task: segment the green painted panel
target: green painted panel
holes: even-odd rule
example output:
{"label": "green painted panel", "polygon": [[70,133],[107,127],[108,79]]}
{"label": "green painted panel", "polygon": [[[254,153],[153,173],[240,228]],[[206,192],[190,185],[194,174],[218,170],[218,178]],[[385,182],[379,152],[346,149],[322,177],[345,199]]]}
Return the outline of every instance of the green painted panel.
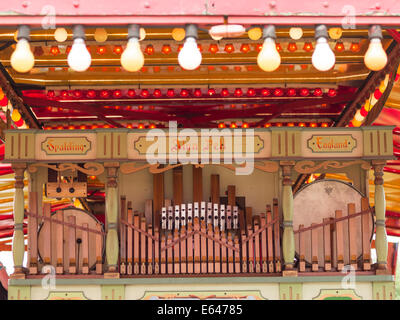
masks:
{"label": "green painted panel", "polygon": [[123,285],[103,285],[101,286],[102,296],[102,300],[125,300],[125,286]]}
{"label": "green painted panel", "polygon": [[113,144],[112,142],[113,151],[112,158],[115,159],[126,159],[127,157],[127,132],[116,132],[112,134]]}
{"label": "green painted panel", "polygon": [[30,300],[31,298],[31,287],[29,286],[19,286],[9,285],[8,290],[8,300]]}
{"label": "green painted panel", "polygon": [[321,289],[318,295],[319,296],[314,297],[313,300],[362,300],[362,297],[358,295],[354,289]]}
{"label": "green painted panel", "polygon": [[280,283],[279,286],[279,294],[280,300],[302,300],[302,291],[303,287],[302,283]]}
{"label": "green painted panel", "polygon": [[97,132],[97,139],[96,137],[97,143],[97,158],[100,159],[111,159],[112,157],[111,139],[112,137],[111,132]]}
{"label": "green painted panel", "polygon": [[374,300],[395,300],[395,282],[374,282],[373,285],[373,296],[372,296]]}

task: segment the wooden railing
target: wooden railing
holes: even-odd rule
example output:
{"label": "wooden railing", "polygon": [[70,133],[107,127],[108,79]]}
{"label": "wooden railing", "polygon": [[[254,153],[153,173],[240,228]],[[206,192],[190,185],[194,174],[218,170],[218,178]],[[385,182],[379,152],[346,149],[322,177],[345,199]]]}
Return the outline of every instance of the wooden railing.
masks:
{"label": "wooden railing", "polygon": [[[199,202],[172,206],[171,201],[167,201],[160,214],[153,214],[152,201],[146,201],[145,212],[141,213],[133,210],[131,202],[121,197],[119,272],[123,275],[151,275],[232,274],[276,274],[282,272],[282,260],[278,201],[274,199],[272,207],[268,205],[265,213],[253,215],[251,208],[240,209],[236,206]],[[81,219],[85,212],[74,209],[51,214],[49,204],[44,204],[43,212],[37,212],[37,193],[30,193],[30,210],[28,214],[28,266],[30,274],[37,274],[41,272],[40,268],[45,265],[54,265],[57,274],[103,274],[103,251],[105,234],[100,223]],[[324,219],[318,223],[312,223],[308,226],[301,225],[294,231],[296,244],[297,262],[298,272],[341,271],[347,264],[358,270],[371,271],[371,238],[373,231],[373,221],[367,198],[362,198],[361,212],[356,212],[354,203],[348,204],[347,212],[335,211],[335,217]]]}
{"label": "wooden railing", "polygon": [[56,274],[89,274],[92,267],[97,274],[102,274],[103,270],[102,265],[104,234],[101,224],[81,210],[75,209],[64,211],[57,211],[52,214],[50,204],[44,203],[42,212],[38,212],[37,207],[37,192],[31,192],[29,196],[31,211],[27,212],[28,220],[28,265],[29,274],[34,274],[41,273],[41,267],[48,265],[54,266]]}
{"label": "wooden railing", "polygon": [[303,225],[299,225],[299,229],[295,230],[296,248],[298,255],[298,267],[300,272],[309,271],[342,271],[345,265],[349,265],[356,270],[371,270],[371,238],[373,231],[372,226],[373,222],[371,212],[368,203],[368,198],[363,198],[361,202],[361,212],[356,212],[356,207],[354,203],[349,203],[347,207],[347,214],[339,210],[335,210],[335,218],[324,218],[321,223],[312,223],[308,228]]}
{"label": "wooden railing", "polygon": [[[250,207],[244,212],[236,207],[207,203],[192,203],[175,206],[169,206],[162,208],[161,221],[156,220],[155,224],[146,223],[146,215],[133,211],[131,202],[127,202],[127,209],[122,209],[120,249],[120,274],[136,275],[165,274],[207,274],[248,273],[275,273],[281,271],[281,251],[277,201],[274,200],[273,213],[268,205],[266,213],[253,216]],[[125,204],[124,198],[120,203]]]}

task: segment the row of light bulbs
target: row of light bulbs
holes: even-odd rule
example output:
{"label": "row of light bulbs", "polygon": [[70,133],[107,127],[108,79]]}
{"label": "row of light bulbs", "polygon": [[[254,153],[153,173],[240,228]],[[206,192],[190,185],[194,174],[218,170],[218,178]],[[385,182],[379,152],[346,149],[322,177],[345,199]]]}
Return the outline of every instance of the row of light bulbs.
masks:
{"label": "row of light bulbs", "polygon": [[[121,64],[124,69],[130,72],[137,72],[144,66],[144,56],[140,48],[140,29],[139,25],[133,24],[128,26],[128,40],[126,48],[121,56]],[[73,44],[71,50],[68,55],[68,65],[72,70],[80,72],[86,71],[91,66],[91,56],[85,44],[85,33],[83,25],[76,25],[73,29]],[[264,27],[263,32],[263,37],[264,41],[262,49],[259,53],[257,59],[258,66],[263,70],[267,72],[275,71],[281,65],[281,58],[275,43],[276,35],[275,28],[272,24]],[[335,55],[329,45],[328,40],[328,33],[326,25],[318,25],[315,29],[316,46],[312,56],[312,63],[315,68],[320,71],[329,71],[335,64]],[[21,25],[18,30],[17,43],[16,48],[11,57],[11,66],[17,71],[22,73],[30,71],[34,65],[34,57],[30,49],[29,40],[30,28],[25,25]],[[198,35],[197,26],[193,24],[186,25],[185,43],[178,55],[178,60],[181,67],[187,70],[193,70],[199,67],[202,60],[202,56],[197,44]],[[381,44],[382,34],[381,26],[375,25],[369,29],[369,36],[370,42],[369,47],[364,57],[365,64],[371,71],[378,71],[384,68],[387,62],[387,55]]]}

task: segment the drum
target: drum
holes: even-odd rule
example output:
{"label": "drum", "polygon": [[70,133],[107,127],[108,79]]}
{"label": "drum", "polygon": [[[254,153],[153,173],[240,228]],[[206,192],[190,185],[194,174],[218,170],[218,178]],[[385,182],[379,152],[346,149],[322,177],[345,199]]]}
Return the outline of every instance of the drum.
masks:
{"label": "drum", "polygon": [[[91,213],[77,208],[65,208],[67,209],[59,210],[52,214],[52,219],[60,221],[64,215],[64,223],[68,223],[68,216],[75,216],[76,225],[81,227],[85,224],[87,224],[89,229],[96,230],[96,226],[101,224]],[[82,252],[83,239],[82,234],[83,230],[76,228],[75,237],[75,254],[77,261],[77,273],[81,273],[83,261]],[[96,262],[96,236],[99,238],[97,233],[91,232],[89,230],[88,237],[89,241],[88,242],[89,251],[88,264],[90,268],[94,267]],[[63,260],[64,272],[68,272],[69,262],[69,227],[66,225],[63,226]],[[54,267],[58,264],[56,258],[57,238],[56,231],[57,223],[51,223],[51,233],[50,237],[51,241],[51,263]],[[44,234],[49,231],[50,225],[50,221],[46,220],[40,226],[38,238],[38,245],[39,255],[42,261],[43,260]],[[104,251],[104,236],[100,235],[102,252]]]}
{"label": "drum", "polygon": [[[324,218],[335,218],[335,210],[342,210],[342,216],[348,215],[347,209],[348,203],[354,203],[355,207],[356,213],[361,211],[361,200],[363,196],[358,190],[348,183],[339,180],[327,179],[322,180],[318,180],[306,185],[297,192],[294,196],[294,207],[293,226],[295,231],[299,229],[299,225],[304,225],[304,228],[310,227],[312,223],[322,224]],[[318,263],[321,268],[324,264],[323,235],[323,226],[316,229],[318,240]],[[349,264],[349,243],[348,224],[348,219],[343,220],[344,232],[344,265]],[[311,231],[305,231],[303,234],[305,238],[305,257],[306,263],[311,263]],[[361,256],[362,252],[361,221],[361,215],[354,218],[357,226],[360,226],[360,236],[357,237],[357,257]],[[331,241],[332,245],[332,263],[336,267],[336,241]],[[299,238],[298,233],[295,233],[295,242],[296,254],[298,257],[299,247]],[[372,222],[371,235],[371,240],[373,234],[374,226],[374,222],[372,213],[368,213],[371,217]],[[333,228],[332,240],[336,238],[336,230]]]}

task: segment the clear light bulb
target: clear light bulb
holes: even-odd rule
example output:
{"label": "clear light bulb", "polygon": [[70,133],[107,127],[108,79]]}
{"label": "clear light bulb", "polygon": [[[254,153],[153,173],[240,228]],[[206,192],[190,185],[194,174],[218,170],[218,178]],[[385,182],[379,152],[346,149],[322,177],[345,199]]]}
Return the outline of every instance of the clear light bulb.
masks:
{"label": "clear light bulb", "polygon": [[121,64],[124,69],[130,72],[134,72],[138,71],[143,67],[144,63],[144,56],[140,48],[139,42],[138,38],[134,37],[133,37],[128,40],[128,41],[126,49],[124,51],[121,56]]}
{"label": "clear light bulb", "polygon": [[386,66],[387,62],[387,55],[385,51],[382,46],[381,40],[378,38],[372,38],[370,41],[369,47],[364,57],[364,61],[366,66],[371,70],[374,71],[378,71],[382,69]]}
{"label": "clear light bulb", "polygon": [[22,73],[25,73],[29,71],[33,68],[34,64],[34,56],[30,48],[30,47],[29,43],[27,39],[21,38],[16,45],[16,50],[12,53],[11,58],[11,65],[15,71]]}
{"label": "clear light bulb", "polygon": [[280,65],[281,61],[281,58],[279,52],[277,51],[275,42],[273,38],[266,38],[263,44],[263,45],[262,49],[258,55],[257,60],[258,66],[263,70],[269,72],[276,70]]}
{"label": "clear light bulb", "polygon": [[315,68],[320,71],[327,71],[331,69],[334,65],[335,63],[335,56],[328,43],[327,39],[325,37],[321,37],[317,39],[315,48],[314,52],[312,56],[312,63]]}
{"label": "clear light bulb", "polygon": [[197,46],[196,39],[193,37],[188,37],[185,42],[183,47],[180,51],[178,56],[178,60],[180,65],[183,69],[189,70],[193,70],[197,68],[201,63],[202,59],[202,56],[200,51]]}
{"label": "clear light bulb", "polygon": [[78,72],[82,72],[87,70],[90,66],[91,62],[91,56],[85,44],[84,39],[80,38],[76,38],[73,44],[70,52],[68,56],[68,64],[71,69]]}

